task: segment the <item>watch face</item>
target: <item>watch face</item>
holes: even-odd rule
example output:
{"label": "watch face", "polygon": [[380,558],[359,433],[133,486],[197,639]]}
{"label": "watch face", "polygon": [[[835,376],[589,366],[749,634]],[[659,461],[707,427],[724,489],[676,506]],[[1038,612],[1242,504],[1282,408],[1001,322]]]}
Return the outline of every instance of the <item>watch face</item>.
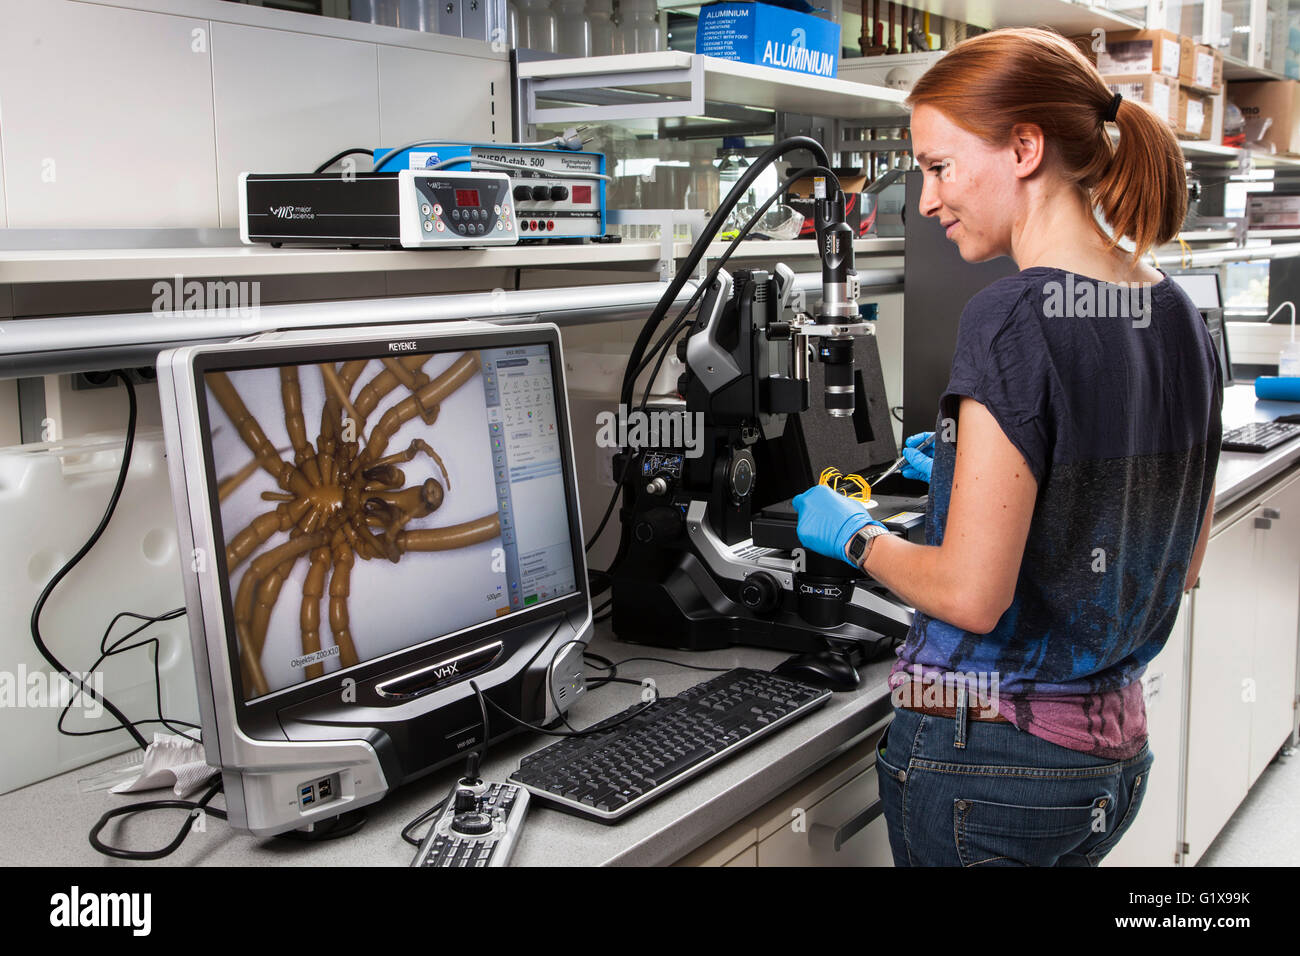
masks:
{"label": "watch face", "polygon": [[860,559],[865,550],[868,539],[859,532],[854,537],[851,541],[849,547],[849,554],[856,560]]}

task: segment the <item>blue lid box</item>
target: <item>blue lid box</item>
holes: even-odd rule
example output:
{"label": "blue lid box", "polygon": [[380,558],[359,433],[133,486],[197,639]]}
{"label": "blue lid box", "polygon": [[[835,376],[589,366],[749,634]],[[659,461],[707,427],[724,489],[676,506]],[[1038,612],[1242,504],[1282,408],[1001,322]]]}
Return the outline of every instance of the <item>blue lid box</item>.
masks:
{"label": "blue lid box", "polygon": [[785,69],[805,74],[826,77],[836,77],[840,44],[840,25],[814,16],[760,3],[719,3],[701,7],[696,38],[695,53],[720,58]]}

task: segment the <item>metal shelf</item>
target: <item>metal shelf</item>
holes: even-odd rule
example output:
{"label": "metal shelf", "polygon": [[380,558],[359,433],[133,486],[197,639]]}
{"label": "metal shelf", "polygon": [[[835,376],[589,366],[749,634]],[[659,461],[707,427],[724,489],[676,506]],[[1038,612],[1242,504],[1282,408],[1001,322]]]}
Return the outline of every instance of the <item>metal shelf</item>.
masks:
{"label": "metal shelf", "polygon": [[1143,22],[1103,8],[1062,0],[1017,0],[1010,2],[995,0],[921,0],[910,7],[977,26],[992,29],[1004,27],[1016,27],[1045,25],[1067,36],[1089,33],[1094,27],[1109,30],[1143,29]]}
{"label": "metal shelf", "polygon": [[529,125],[691,117],[734,118],[737,110],[784,112],[859,121],[878,120],[896,121],[908,117],[905,92],[843,80],[816,77],[791,71],[718,59],[696,54],[670,51],[595,57],[527,61],[518,64],[523,122]]}
{"label": "metal shelf", "polygon": [[1225,55],[1223,59],[1223,73],[1225,81],[1246,80],[1283,80],[1292,78],[1283,74],[1265,68],[1253,66],[1239,59],[1231,57]]}
{"label": "metal shelf", "polygon": [[[26,283],[143,280],[164,280],[175,276],[228,278],[397,271],[520,268],[556,268],[585,269],[643,265],[647,271],[657,270],[663,249],[657,240],[599,244],[515,246],[478,249],[409,250],[356,249],[272,248],[268,246],[227,246],[183,248],[0,250],[0,285]],[[743,243],[732,258],[795,258],[817,254],[812,240],[754,241]],[[858,239],[854,249],[863,255],[903,252],[903,238]],[[687,255],[691,243],[678,241],[673,248],[677,258]],[[724,243],[713,243],[708,258],[716,258],[726,248]]]}
{"label": "metal shelf", "polygon": [[1201,166],[1214,166],[1224,168],[1238,168],[1246,164],[1258,168],[1287,169],[1300,169],[1300,157],[1266,153],[1261,151],[1227,146],[1200,141],[1180,140],[1180,145],[1186,158]]}
{"label": "metal shelf", "polygon": [[[190,343],[225,340],[273,330],[380,325],[477,319],[500,323],[530,323],[540,316],[561,325],[642,319],[663,296],[665,286],[659,282],[627,282],[600,285],[426,296],[409,296],[268,305],[246,312],[236,308],[49,317],[38,320],[0,322],[0,379],[153,364],[159,349]],[[901,264],[887,263],[881,268],[858,268],[862,287],[869,295],[899,291],[903,278]],[[820,271],[796,273],[795,288],[817,302],[822,290]],[[697,288],[694,280],[686,282],[675,301],[684,303]],[[780,247],[781,243],[754,242],[753,246]],[[816,245],[810,241],[793,244],[810,248]]]}

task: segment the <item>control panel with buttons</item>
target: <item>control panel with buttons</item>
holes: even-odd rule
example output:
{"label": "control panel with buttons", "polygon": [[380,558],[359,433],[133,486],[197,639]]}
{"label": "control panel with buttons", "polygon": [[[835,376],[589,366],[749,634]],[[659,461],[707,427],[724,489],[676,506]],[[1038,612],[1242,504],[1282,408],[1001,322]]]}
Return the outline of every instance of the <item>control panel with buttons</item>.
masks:
{"label": "control panel with buttons", "polygon": [[513,177],[512,197],[515,201],[521,240],[548,238],[599,238],[604,232],[599,180],[575,178],[561,179],[546,174],[522,171]]}
{"label": "control panel with buttons", "polygon": [[503,173],[435,170],[403,170],[399,172],[401,246],[408,248],[452,246],[512,245],[518,241],[518,229],[509,176]]}
{"label": "control panel with buttons", "polygon": [[373,151],[379,172],[438,169],[474,172],[505,171],[511,178],[510,198],[515,210],[515,221],[520,241],[604,239],[606,228],[606,159],[602,153],[577,150],[432,141],[397,152],[381,147]]}
{"label": "control panel with buttons", "polygon": [[412,867],[453,867],[474,868],[506,866],[520,834],[529,801],[529,792],[516,784],[478,781],[474,786],[461,781],[444,806],[422,842],[412,862]]}

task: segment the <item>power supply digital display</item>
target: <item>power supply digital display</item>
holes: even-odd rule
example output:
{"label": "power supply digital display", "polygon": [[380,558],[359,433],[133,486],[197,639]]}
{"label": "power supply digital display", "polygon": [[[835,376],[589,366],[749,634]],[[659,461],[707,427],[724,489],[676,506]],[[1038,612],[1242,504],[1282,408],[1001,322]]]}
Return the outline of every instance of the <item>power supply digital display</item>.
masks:
{"label": "power supply digital display", "polygon": [[479,191],[472,189],[457,189],[455,192],[456,203],[458,207],[475,207],[479,206]]}
{"label": "power supply digital display", "polygon": [[592,200],[592,187],[588,185],[582,186],[574,186],[572,190],[572,199],[575,204],[589,204]]}

